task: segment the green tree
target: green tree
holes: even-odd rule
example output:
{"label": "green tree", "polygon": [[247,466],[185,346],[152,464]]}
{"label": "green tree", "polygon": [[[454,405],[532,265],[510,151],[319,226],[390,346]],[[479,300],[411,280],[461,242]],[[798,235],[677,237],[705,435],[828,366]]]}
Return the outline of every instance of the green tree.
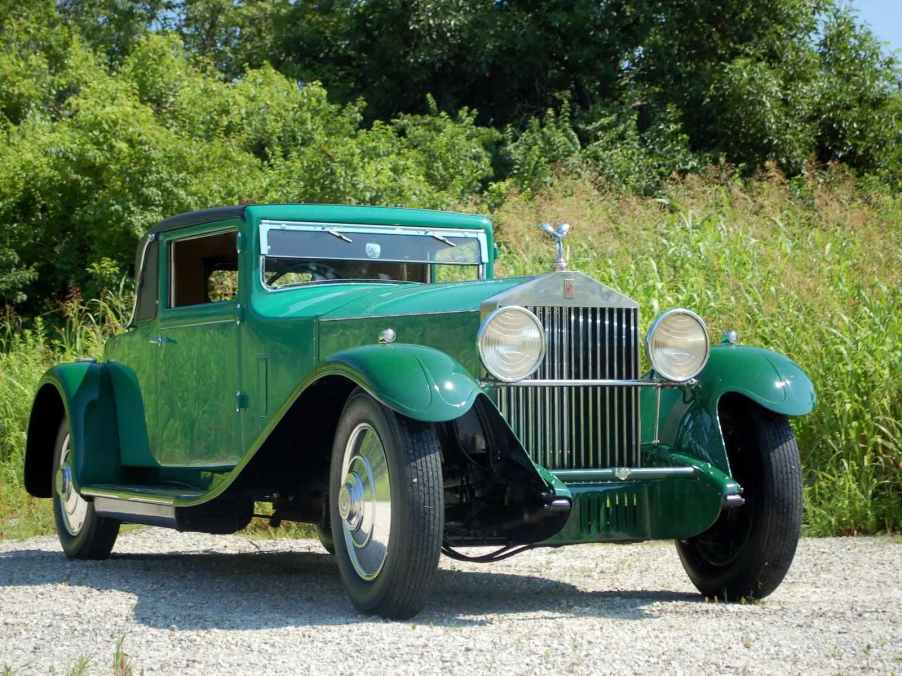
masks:
{"label": "green tree", "polygon": [[[78,35],[52,12],[18,13],[1,25],[0,73],[10,75],[1,99],[3,144],[0,148],[0,294],[0,303],[18,302],[22,311],[32,313],[75,289],[96,283],[97,270],[128,269],[138,237],[151,225],[174,212],[245,200],[378,203],[444,208],[477,190],[492,175],[489,148],[498,135],[476,126],[473,114],[465,111],[452,118],[433,108],[429,116],[403,116],[392,123],[361,127],[362,104],[341,105],[330,102],[324,88],[315,82],[300,86],[266,65],[229,82],[190,59],[175,33],[148,33],[137,41],[119,65],[94,57]],[[25,59],[35,64],[33,78],[15,80],[16,70]]]}

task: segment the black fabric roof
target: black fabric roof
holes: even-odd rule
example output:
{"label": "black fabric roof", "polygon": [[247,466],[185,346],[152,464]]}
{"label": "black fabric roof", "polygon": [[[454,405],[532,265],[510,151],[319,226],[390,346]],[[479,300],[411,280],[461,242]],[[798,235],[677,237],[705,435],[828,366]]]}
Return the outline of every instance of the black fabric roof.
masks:
{"label": "black fabric roof", "polygon": [[159,233],[179,228],[231,219],[243,219],[246,205],[228,206],[183,213],[168,218],[151,228],[150,233]]}

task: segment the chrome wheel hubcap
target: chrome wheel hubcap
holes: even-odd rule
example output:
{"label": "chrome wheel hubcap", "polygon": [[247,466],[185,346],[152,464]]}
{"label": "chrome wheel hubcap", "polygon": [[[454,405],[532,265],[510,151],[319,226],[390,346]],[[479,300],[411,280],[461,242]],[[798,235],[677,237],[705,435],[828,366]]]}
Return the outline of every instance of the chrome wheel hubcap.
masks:
{"label": "chrome wheel hubcap", "polygon": [[67,434],[61,447],[57,473],[55,479],[55,489],[60,502],[62,520],[66,529],[70,535],[77,536],[81,531],[87,518],[88,503],[75,490],[73,479],[72,456],[70,445],[70,438]]}
{"label": "chrome wheel hubcap", "polygon": [[383,568],[387,555],[391,526],[391,494],[388,468],[384,446],[376,430],[369,423],[360,423],[352,432],[345,447],[342,466],[342,481],[338,494],[338,509],[344,539],[350,561],[357,574],[364,580],[373,580]]}

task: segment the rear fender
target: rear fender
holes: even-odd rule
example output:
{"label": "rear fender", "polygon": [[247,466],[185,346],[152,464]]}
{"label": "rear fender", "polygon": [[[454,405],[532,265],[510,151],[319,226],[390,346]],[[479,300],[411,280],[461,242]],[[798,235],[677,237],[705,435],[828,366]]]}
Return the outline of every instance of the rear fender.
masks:
{"label": "rear fender", "polygon": [[64,414],[69,422],[70,443],[74,457],[74,479],[76,486],[94,483],[117,483],[120,468],[119,437],[116,421],[116,408],[111,381],[106,366],[92,362],[76,362],[52,367],[41,379],[29,419],[25,463],[25,485],[29,493],[37,497],[51,497],[53,452],[59,424]]}

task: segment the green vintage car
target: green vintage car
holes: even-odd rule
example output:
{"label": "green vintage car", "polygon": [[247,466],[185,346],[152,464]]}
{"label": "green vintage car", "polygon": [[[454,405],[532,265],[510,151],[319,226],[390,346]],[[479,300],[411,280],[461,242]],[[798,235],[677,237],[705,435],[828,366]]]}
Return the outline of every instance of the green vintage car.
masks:
{"label": "green vintage car", "polygon": [[[53,499],[59,539],[69,559],[109,557],[121,523],[151,524],[186,531],[229,534],[247,526],[258,502],[272,505],[271,520],[315,523],[324,547],[334,555],[353,605],[391,618],[409,618],[424,606],[441,554],[468,561],[493,562],[533,547],[672,538],[689,577],[703,594],[729,600],[766,596],[780,584],[791,563],[801,528],[800,454],[786,417],[808,414],[816,403],[812,383],[792,360],[767,350],[737,345],[734,334],[712,348],[704,322],[689,310],[672,309],[655,318],[643,340],[652,370],[640,375],[640,314],[634,300],[565,267],[563,240],[568,227],[543,226],[558,248],[557,270],[532,277],[495,278],[493,227],[484,217],[433,211],[325,205],[246,205],[176,215],[153,228],[138,245],[136,302],[128,331],[109,340],[102,362],[87,359],[52,367],[39,384],[28,427],[25,479],[30,494]],[[459,548],[493,547],[487,554]]]}

